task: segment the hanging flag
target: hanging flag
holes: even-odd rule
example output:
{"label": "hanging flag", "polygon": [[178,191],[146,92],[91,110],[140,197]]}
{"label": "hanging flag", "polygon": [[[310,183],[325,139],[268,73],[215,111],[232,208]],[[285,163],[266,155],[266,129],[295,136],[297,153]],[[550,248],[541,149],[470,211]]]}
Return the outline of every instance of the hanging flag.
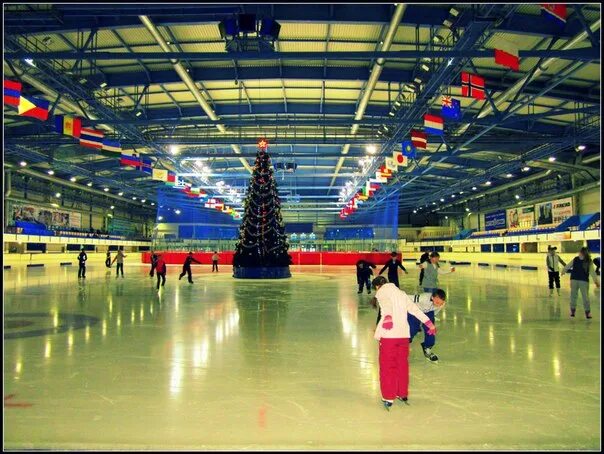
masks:
{"label": "hanging flag", "polygon": [[167,182],[168,180],[168,170],[162,169],[153,169],[152,172],[152,179],[155,180]]}
{"label": "hanging flag", "polygon": [[407,140],[402,143],[402,155],[407,158],[414,159],[416,158],[416,150],[412,143],[413,142],[411,142]]}
{"label": "hanging flag", "polygon": [[380,171],[378,169],[375,174],[375,178],[370,178],[370,182],[377,183],[387,183],[388,179],[386,177],[382,176]]}
{"label": "hanging flag", "polygon": [[101,149],[103,145],[103,141],[104,135],[103,131],[91,129],[92,128],[81,128],[80,137],[80,145],[86,147]]}
{"label": "hanging flag", "polygon": [[137,168],[141,166],[141,161],[140,157],[138,153],[134,151],[122,151],[120,158],[120,166],[132,166]]}
{"label": "hanging flag", "polygon": [[18,114],[22,116],[30,117],[38,119],[42,121],[46,121],[48,119],[50,102],[44,99],[27,96],[20,96],[18,107]]}
{"label": "hanging flag", "polygon": [[152,174],[153,166],[153,162],[151,158],[141,155],[141,162],[139,170],[150,175]]}
{"label": "hanging flag", "polygon": [[392,178],[392,172],[388,169],[387,169],[385,165],[382,165],[379,169],[381,176],[388,178]]}
{"label": "hanging flag", "polygon": [[415,148],[426,149],[427,147],[427,138],[428,138],[427,134],[420,131],[415,130],[411,130],[411,139],[412,143]]}
{"label": "hanging flag", "polygon": [[424,116],[424,126],[426,133],[437,135],[443,135],[444,123],[442,118],[434,115],[426,114]]}
{"label": "hanging flag", "polygon": [[566,4],[541,4],[541,13],[546,19],[551,20],[558,25],[562,27],[566,26],[567,16],[567,8]]}
{"label": "hanging flag", "polygon": [[397,172],[398,168],[393,158],[387,157],[385,159],[385,164],[386,168],[392,172],[392,173]]}
{"label": "hanging flag", "polygon": [[442,96],[442,106],[441,113],[444,118],[455,120],[461,120],[461,112],[460,101],[449,96]]}
{"label": "hanging flag", "polygon": [[168,171],[167,175],[166,184],[170,186],[176,186],[177,180],[176,182],[177,178],[176,174],[170,171]]}
{"label": "hanging flag", "polygon": [[4,104],[10,105],[15,107],[19,106],[21,94],[22,86],[21,82],[8,80],[4,79]]}
{"label": "hanging flag", "polygon": [[499,64],[499,65],[507,67],[515,71],[519,71],[519,58],[517,54],[513,54],[499,49],[495,49],[495,63]]}
{"label": "hanging flag", "polygon": [[461,76],[462,92],[462,96],[476,98],[474,99],[485,100],[485,83],[484,78],[477,75],[465,72],[461,72]]}
{"label": "hanging flag", "polygon": [[[405,167],[408,166],[408,157],[402,154],[404,153],[397,151],[396,151],[394,152],[393,153],[393,158],[397,166],[401,167]],[[403,149],[409,147],[413,148],[411,144],[411,142],[407,141],[405,143],[404,141]],[[407,144],[409,145],[404,145]]]}
{"label": "hanging flag", "polygon": [[81,130],[82,126],[81,118],[77,117],[73,117],[65,115],[55,115],[55,128],[57,133],[79,138],[81,134]]}
{"label": "hanging flag", "polygon": [[106,151],[115,152],[119,152],[120,154],[122,149],[120,143],[118,140],[106,138],[102,138],[102,149]]}

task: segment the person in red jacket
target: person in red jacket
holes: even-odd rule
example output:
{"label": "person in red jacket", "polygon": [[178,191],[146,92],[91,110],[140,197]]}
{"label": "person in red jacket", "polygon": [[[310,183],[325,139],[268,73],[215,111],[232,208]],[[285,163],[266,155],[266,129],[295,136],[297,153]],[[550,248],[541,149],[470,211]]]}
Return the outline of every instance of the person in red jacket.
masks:
{"label": "person in red jacket", "polygon": [[155,267],[155,272],[157,276],[157,289],[159,292],[160,286],[160,280],[162,281],[161,286],[165,286],[167,269],[165,261],[162,255],[157,255]]}

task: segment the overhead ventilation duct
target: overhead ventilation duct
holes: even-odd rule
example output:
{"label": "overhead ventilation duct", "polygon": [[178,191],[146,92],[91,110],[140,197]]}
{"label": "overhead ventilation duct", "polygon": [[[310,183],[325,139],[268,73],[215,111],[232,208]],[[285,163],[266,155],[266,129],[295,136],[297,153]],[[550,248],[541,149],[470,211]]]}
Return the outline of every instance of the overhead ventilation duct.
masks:
{"label": "overhead ventilation duct", "polygon": [[[182,64],[177,59],[169,59],[175,70],[183,82],[187,87],[208,117],[214,121],[218,121],[219,118],[214,111],[208,102],[201,93],[193,80]],[[158,29],[149,18],[150,17],[142,15],[138,17],[165,53],[172,51],[162,36]],[[251,173],[253,169],[244,158],[239,158],[244,167]],[[216,128],[225,135],[227,131],[225,126],[221,124],[216,124]],[[241,148],[235,144],[230,145],[236,154],[241,154]]]}
{"label": "overhead ventilation duct", "polygon": [[[364,94],[358,106],[354,119],[361,120],[364,116],[365,111],[381,74],[385,60],[384,58],[378,58],[371,69],[370,76],[365,89]],[[380,49],[381,53],[389,51],[393,40],[399,25],[408,5],[400,3],[397,6],[392,18],[386,36]],[[339,159],[335,168],[334,175],[330,184],[330,187],[334,185],[338,174],[344,162],[345,157],[341,156]],[[355,136],[360,126],[356,122],[351,129],[351,134]],[[348,155],[350,144],[345,144],[342,149],[342,155]]]}

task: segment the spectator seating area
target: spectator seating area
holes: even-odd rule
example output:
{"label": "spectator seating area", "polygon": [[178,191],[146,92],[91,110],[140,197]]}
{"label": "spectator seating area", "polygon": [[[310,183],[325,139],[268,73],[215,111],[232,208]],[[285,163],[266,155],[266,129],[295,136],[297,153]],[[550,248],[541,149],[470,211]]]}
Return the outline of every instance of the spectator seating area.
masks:
{"label": "spectator seating area", "polygon": [[507,236],[522,235],[526,235],[545,234],[554,232],[558,226],[558,224],[551,224],[547,225],[543,225],[537,226],[530,228],[521,227],[508,229],[505,235]]}
{"label": "spectator seating area", "polygon": [[71,228],[70,229],[49,227],[43,224],[33,222],[21,221],[15,221],[15,226],[8,226],[5,233],[32,235],[66,237],[89,238],[120,240],[136,240],[140,239],[144,240],[149,239],[141,237],[135,238],[111,234],[105,231],[89,229],[91,230]]}
{"label": "spectator seating area", "polygon": [[487,238],[504,236],[506,233],[506,229],[500,229],[496,230],[482,231],[477,231],[473,232],[470,236],[470,238]]}

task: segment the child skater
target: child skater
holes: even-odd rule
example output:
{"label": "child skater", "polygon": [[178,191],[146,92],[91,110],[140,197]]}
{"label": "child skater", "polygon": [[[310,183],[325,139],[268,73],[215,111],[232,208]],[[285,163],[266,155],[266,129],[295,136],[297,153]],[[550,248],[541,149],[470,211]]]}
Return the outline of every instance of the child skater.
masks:
{"label": "child skater", "polygon": [[[446,292],[441,289],[437,289],[432,292],[423,293],[413,296],[413,301],[419,308],[430,320],[434,325],[435,321],[435,315],[446,305]],[[438,357],[431,350],[435,343],[435,334],[430,334],[426,324],[424,327],[424,340],[421,344],[423,351],[425,357],[433,362],[438,362]],[[410,344],[415,336],[420,332],[420,321],[409,313],[408,320],[410,328]]]}
{"label": "child skater", "polygon": [[422,263],[418,266],[425,272],[423,280],[423,288],[424,292],[431,292],[435,291],[438,287],[438,278],[439,274],[446,274],[450,273],[455,272],[455,267],[451,267],[450,270],[445,270],[441,268],[439,264],[440,256],[438,252],[435,251],[430,254],[430,261]]}
{"label": "child skater", "polygon": [[161,280],[161,286],[163,287],[165,286],[167,269],[165,261],[161,255],[157,253],[156,257],[155,272],[157,276],[157,290],[160,291],[160,278]]}
{"label": "child skater", "polygon": [[411,314],[427,326],[429,334],[433,335],[437,332],[434,324],[420,309],[407,294],[399,289],[392,283],[388,283],[384,277],[378,276],[373,280],[372,284],[376,290],[376,298],[379,304],[381,315],[375,331],[374,338],[379,341],[380,384],[383,406],[389,411],[395,399],[408,403],[408,394],[409,372],[408,361],[410,330],[408,322],[408,314]]}
{"label": "child skater", "polygon": [[179,277],[179,281],[186,274],[188,277],[188,283],[193,284],[191,267],[191,263],[194,262],[198,264],[202,264],[200,262],[194,258],[193,253],[194,252],[189,252],[185,259],[182,272]]}
{"label": "child skater", "polygon": [[375,269],[376,267],[374,264],[365,260],[361,259],[356,264],[357,279],[357,283],[359,287],[358,294],[362,294],[364,286],[366,286],[368,294],[371,294],[371,288],[370,279],[372,275],[372,268]]}
{"label": "child skater", "polygon": [[556,247],[548,246],[548,252],[546,258],[546,264],[548,272],[549,286],[550,291],[549,296],[553,296],[554,283],[555,283],[557,294],[560,295],[560,283],[559,262],[562,266],[566,266],[566,264],[559,256],[556,251],[557,249]]}
{"label": "child skater", "polygon": [[388,272],[388,281],[393,284],[397,287],[399,287],[398,272],[398,268],[402,269],[407,275],[408,273],[404,266],[402,265],[401,261],[397,259],[397,252],[391,252],[391,258],[384,266],[379,273],[380,276],[387,268]]}
{"label": "child skater", "polygon": [[149,275],[152,279],[154,277],[154,273],[156,269],[158,257],[160,256],[154,251],[151,251],[150,261],[151,263],[151,267]]}
{"label": "child skater", "polygon": [[106,268],[111,268],[111,252],[107,250],[105,264]]}

